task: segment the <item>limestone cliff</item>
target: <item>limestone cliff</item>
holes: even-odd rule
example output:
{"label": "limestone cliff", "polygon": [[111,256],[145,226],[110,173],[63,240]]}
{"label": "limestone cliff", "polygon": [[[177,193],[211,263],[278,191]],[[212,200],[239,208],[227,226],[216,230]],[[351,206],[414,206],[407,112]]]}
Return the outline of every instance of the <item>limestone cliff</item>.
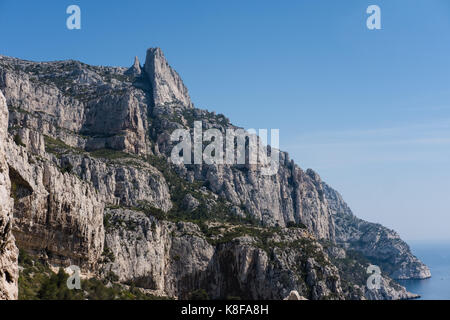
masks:
{"label": "limestone cliff", "polygon": [[18,251],[15,245],[13,236],[11,231],[13,222],[13,200],[10,195],[11,185],[9,177],[9,169],[6,161],[4,145],[7,139],[7,119],[8,115],[6,101],[0,90],[0,300],[9,299],[16,299],[18,294],[17,288],[18,272],[17,259]]}
{"label": "limestone cliff", "polygon": [[323,188],[335,222],[335,227],[336,242],[340,244],[345,248],[355,250],[361,252],[374,264],[378,265],[386,272],[396,279],[423,279],[431,277],[431,273],[428,267],[412,254],[408,245],[402,241],[397,233],[379,224],[370,223],[354,216],[351,210],[343,200],[340,194],[323,182]]}
{"label": "limestone cliff", "polygon": [[[142,69],[137,58],[131,68],[98,67],[72,61],[38,63],[0,56],[0,89],[4,92],[9,113],[7,134],[4,103],[2,140],[0,181],[2,206],[3,228],[12,229],[19,247],[55,266],[79,265],[86,274],[150,290],[158,295],[187,298],[197,290],[203,290],[212,298],[284,299],[293,291],[308,299],[403,299],[413,297],[404,289],[389,278],[428,277],[427,268],[412,255],[408,247],[391,231],[360,220],[348,224],[349,210],[338,194],[326,185],[315,171],[300,169],[284,151],[280,153],[280,167],[277,175],[265,176],[252,165],[171,165],[169,158],[172,147],[169,136],[175,128],[193,129],[194,121],[201,121],[204,129],[216,128],[222,132],[234,127],[225,116],[194,108],[185,85],[176,71],[170,66],[159,48],[149,50]],[[383,291],[369,291],[364,287],[367,276],[365,269],[370,262],[379,263],[383,270]],[[10,279],[17,280],[17,265],[13,237],[1,239],[9,244]],[[14,224],[6,222],[11,220],[9,191],[15,199],[13,210]],[[355,249],[364,255],[364,259],[350,254],[346,249]],[[389,252],[388,260],[379,261],[383,252]]]}

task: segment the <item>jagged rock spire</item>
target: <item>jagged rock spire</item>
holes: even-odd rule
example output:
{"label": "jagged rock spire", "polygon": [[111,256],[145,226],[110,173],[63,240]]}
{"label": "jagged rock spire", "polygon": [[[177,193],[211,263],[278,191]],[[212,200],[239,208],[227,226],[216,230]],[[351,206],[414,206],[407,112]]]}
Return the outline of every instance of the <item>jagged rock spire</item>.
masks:
{"label": "jagged rock spire", "polygon": [[148,48],[144,69],[152,85],[154,102],[156,106],[175,104],[188,108],[192,107],[192,105],[187,88],[185,86],[181,78],[175,70],[169,65],[160,48]]}
{"label": "jagged rock spire", "polygon": [[140,75],[142,71],[141,70],[140,63],[138,58],[136,55],[133,66],[128,69],[125,73],[126,74],[135,76],[139,76]]}

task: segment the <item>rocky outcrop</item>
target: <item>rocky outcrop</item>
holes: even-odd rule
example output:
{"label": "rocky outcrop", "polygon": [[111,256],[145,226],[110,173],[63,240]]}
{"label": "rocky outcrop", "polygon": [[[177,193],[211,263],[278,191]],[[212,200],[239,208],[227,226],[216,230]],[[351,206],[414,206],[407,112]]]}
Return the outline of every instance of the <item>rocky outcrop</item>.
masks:
{"label": "rocky outcrop", "polygon": [[[142,212],[123,209],[112,209],[107,211],[107,227],[104,257],[101,268],[105,276],[116,276],[124,283],[133,283],[150,291],[154,294],[174,297],[185,299],[201,287],[211,298],[282,299],[288,296],[293,299],[293,290],[299,296],[297,300],[310,299],[405,299],[416,297],[387,277],[383,276],[380,289],[368,290],[365,286],[366,276],[359,285],[354,285],[356,279],[348,280],[348,276],[341,277],[341,272],[333,263],[325,248],[307,231],[299,228],[281,229],[266,234],[263,228],[249,227],[245,231],[231,224],[210,223],[201,228],[196,224],[188,222],[171,222],[157,219]],[[356,265],[363,273],[368,266],[345,256],[345,251],[340,259],[351,265]],[[225,241],[231,234],[235,236]],[[220,230],[215,234],[211,230]]]}
{"label": "rocky outcrop", "polygon": [[17,264],[18,250],[14,242],[14,238],[11,231],[13,222],[13,200],[10,195],[11,185],[9,177],[9,169],[6,160],[4,146],[7,140],[7,118],[8,116],[6,102],[1,90],[0,93],[0,300],[11,299],[16,299],[18,295],[18,289],[17,285],[18,277],[18,268]]}
{"label": "rocky outcrop", "polygon": [[380,289],[369,289],[366,287],[364,288],[365,292],[364,294],[366,299],[371,300],[410,300],[420,298],[420,296],[416,294],[408,292],[405,288],[399,285],[390,279],[385,277],[381,277],[380,285]]}
{"label": "rocky outcrop", "polygon": [[125,154],[118,154],[116,160],[108,159],[108,155],[98,154],[96,158],[88,154],[68,154],[53,159],[60,167],[64,167],[68,165],[72,168],[72,172],[85,181],[92,183],[95,188],[101,195],[104,202],[108,205],[118,205],[128,207],[137,207],[143,202],[147,203],[166,212],[172,208],[172,204],[168,186],[161,172],[140,158],[130,157]]}
{"label": "rocky outcrop", "polygon": [[294,290],[295,291],[291,291],[288,297],[287,297],[283,300],[292,300],[296,301],[301,300],[307,300],[307,299],[301,296],[300,296],[298,292]]}
{"label": "rocky outcrop", "polygon": [[6,157],[10,167],[10,175],[14,200],[14,225],[13,230],[18,246],[36,254],[45,254],[49,262],[61,265],[72,264],[87,268],[94,268],[103,250],[104,231],[103,226],[103,215],[104,201],[92,185],[83,181],[78,177],[72,174],[62,172],[56,165],[49,161],[30,154],[25,146],[20,146],[10,140],[6,147]]}
{"label": "rocky outcrop", "polygon": [[431,273],[428,267],[412,254],[409,247],[400,237],[396,232],[381,225],[365,221],[354,216],[351,210],[342,198],[340,194],[323,182],[323,187],[335,224],[335,232],[336,242],[345,248],[355,250],[360,252],[374,264],[379,266],[385,272],[395,279],[425,279],[431,277]]}
{"label": "rocky outcrop", "polygon": [[[104,274],[115,273],[123,283],[131,282],[159,294],[187,299],[190,293],[199,288],[205,289],[211,298],[239,297],[249,299],[283,299],[290,291],[295,290],[312,299],[344,299],[337,270],[329,261],[322,247],[308,232],[297,229],[286,229],[274,234],[266,241],[274,245],[263,246],[258,235],[262,230],[258,228],[250,229],[255,235],[251,236],[238,233],[233,225],[210,225],[214,229],[221,228],[222,232],[215,237],[209,236],[195,224],[187,222],[171,222],[158,220],[141,212],[117,209],[107,211],[108,225],[105,244],[108,253],[103,268]],[[222,241],[228,232],[234,233],[238,236],[231,241]]]}
{"label": "rocky outcrop", "polygon": [[148,127],[146,97],[143,92],[134,88],[125,88],[118,92],[112,92],[88,102],[85,110],[86,114],[83,122],[83,126],[79,133],[89,137],[86,142],[85,150],[111,149],[123,151],[136,154],[147,154],[149,142],[147,133]]}
{"label": "rocky outcrop", "polygon": [[327,204],[321,195],[321,190],[316,187],[316,176],[311,176],[287,159],[287,155],[283,153],[279,172],[273,176],[264,176],[259,171],[243,168],[237,168],[232,166],[216,165],[205,165],[193,168],[194,172],[186,172],[186,176],[192,173],[194,179],[205,181],[211,191],[225,198],[233,204],[241,208],[250,216],[260,221],[266,226],[285,226],[289,223],[302,223],[309,227],[319,238],[334,239],[334,226],[328,211]]}
{"label": "rocky outcrop", "polygon": [[153,101],[155,106],[162,106],[176,104],[189,108],[192,106],[188,91],[179,75],[168,63],[163,53],[160,48],[151,48],[148,49],[144,68],[151,84],[152,89]]}
{"label": "rocky outcrop", "polygon": [[[130,210],[114,209],[106,213],[108,224],[105,243],[111,257],[107,260],[103,268],[105,273],[114,272],[123,283],[131,282],[143,288],[152,290],[159,295],[177,296],[184,290],[189,291],[187,285],[182,284],[183,278],[195,273],[200,273],[205,271],[214,252],[213,248],[205,240],[198,236],[198,227],[191,223],[181,223],[177,224],[166,221],[159,221],[151,216],[147,217],[144,213]],[[195,286],[194,278],[190,286]]]}
{"label": "rocky outcrop", "polygon": [[93,67],[72,61],[49,63],[34,63],[0,56],[0,88],[4,92],[10,112],[10,126],[33,129],[41,134],[58,138],[71,147],[89,150],[96,150],[106,148],[137,154],[147,154],[149,144],[148,133],[148,98],[146,93],[133,87],[131,83],[136,77],[124,74],[126,70],[122,68]]}
{"label": "rocky outcrop", "polygon": [[140,76],[142,72],[139,60],[137,56],[136,55],[133,66],[125,72],[125,75],[130,75],[134,77],[136,77]]}

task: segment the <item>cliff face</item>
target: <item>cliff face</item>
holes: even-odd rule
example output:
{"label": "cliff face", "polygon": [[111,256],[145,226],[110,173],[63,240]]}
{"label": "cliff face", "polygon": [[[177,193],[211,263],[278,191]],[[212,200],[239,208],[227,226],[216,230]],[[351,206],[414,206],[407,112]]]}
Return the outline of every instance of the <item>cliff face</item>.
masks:
{"label": "cliff face", "polygon": [[351,210],[343,200],[340,194],[328,186],[327,184],[323,183],[323,188],[331,210],[336,227],[335,230],[336,242],[345,248],[355,250],[361,252],[374,264],[378,265],[387,273],[396,279],[423,279],[431,277],[431,273],[428,267],[412,254],[408,245],[402,241],[397,233],[379,224],[370,223],[354,216]]}
{"label": "cliff face", "polygon": [[[280,168],[276,175],[265,177],[257,167],[249,165],[172,165],[168,159],[173,146],[169,136],[174,129],[185,128],[192,131],[195,121],[201,121],[203,129],[216,128],[224,133],[227,128],[234,128],[226,117],[195,108],[179,75],[170,67],[160,49],[149,49],[143,69],[137,59],[131,68],[94,67],[74,61],[37,63],[0,56],[0,89],[4,92],[9,112],[8,135],[4,132],[3,164],[8,163],[11,185],[4,183],[5,197],[10,190],[15,200],[13,232],[19,247],[55,265],[79,265],[84,273],[138,286],[162,295],[185,298],[198,289],[203,289],[212,297],[238,296],[250,299],[284,299],[294,290],[308,299],[382,299],[411,297],[404,288],[392,285],[388,275],[400,278],[429,276],[426,267],[412,255],[408,247],[388,229],[362,221],[348,224],[348,218],[353,216],[340,196],[323,182],[316,172],[299,168],[284,151],[280,153]],[[379,263],[384,272],[384,292],[365,290],[367,262]],[[347,255],[345,249],[353,249],[362,253],[369,261]],[[380,261],[387,250],[389,259]]]}
{"label": "cliff face", "polygon": [[9,169],[6,161],[4,145],[7,139],[7,119],[8,115],[6,101],[0,90],[0,300],[9,299],[17,299],[18,292],[17,290],[18,270],[17,261],[18,251],[15,245],[13,236],[11,231],[13,220],[12,214],[13,200],[10,196],[11,184],[9,177]]}
{"label": "cliff face", "polygon": [[36,254],[43,254],[51,263],[62,264],[74,264],[88,268],[94,268],[103,250],[103,239],[104,235],[103,220],[103,213],[104,203],[101,196],[92,185],[82,180],[78,177],[62,170],[55,164],[50,161],[31,154],[26,148],[10,140],[6,147],[7,159],[10,166],[10,174],[12,186],[12,192],[15,199],[14,206],[14,224],[13,229],[17,245]]}
{"label": "cliff face", "polygon": [[114,209],[107,212],[109,229],[106,236],[106,245],[110,250],[109,254],[114,259],[105,261],[103,272],[107,275],[111,272],[118,275],[122,282],[132,282],[157,294],[183,298],[188,298],[188,293],[200,288],[205,289],[212,298],[240,297],[247,299],[282,299],[290,294],[290,290],[297,290],[312,299],[328,298],[345,299],[336,267],[332,265],[320,244],[306,230],[298,229],[273,231],[270,235],[264,235],[265,229],[254,227],[243,228],[227,223],[209,223],[201,228],[196,224],[189,222],[181,222],[162,221],[137,211]]}

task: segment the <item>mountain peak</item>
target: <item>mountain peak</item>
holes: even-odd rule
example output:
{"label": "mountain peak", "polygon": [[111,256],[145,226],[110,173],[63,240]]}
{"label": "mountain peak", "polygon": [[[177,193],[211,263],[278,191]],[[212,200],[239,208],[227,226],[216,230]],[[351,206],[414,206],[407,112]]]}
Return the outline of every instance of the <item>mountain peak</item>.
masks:
{"label": "mountain peak", "polygon": [[153,95],[155,106],[169,105],[176,104],[188,108],[192,107],[192,105],[188,91],[181,78],[178,74],[169,64],[160,48],[148,48],[144,67],[153,89]]}

